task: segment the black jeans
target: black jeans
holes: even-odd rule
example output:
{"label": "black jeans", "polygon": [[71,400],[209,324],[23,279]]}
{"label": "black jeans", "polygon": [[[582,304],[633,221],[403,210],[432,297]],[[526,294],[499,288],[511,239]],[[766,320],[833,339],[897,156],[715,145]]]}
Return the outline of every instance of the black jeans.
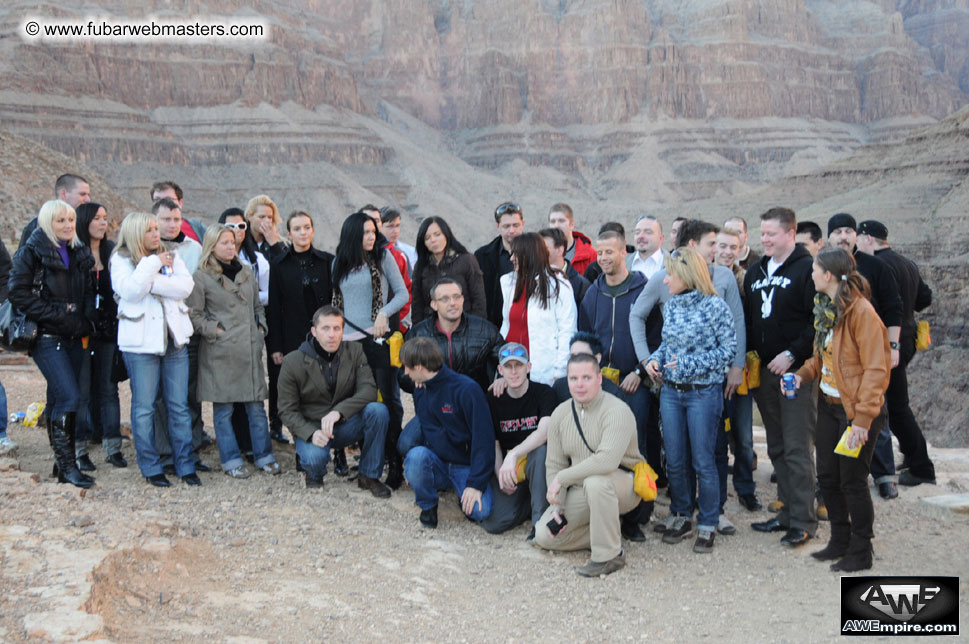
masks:
{"label": "black jeans", "polygon": [[885,395],[890,419],[890,429],[899,440],[900,449],[907,459],[912,474],[922,478],[935,479],[934,465],[928,456],[926,441],[910,407],[906,369],[916,351],[914,337],[901,338],[899,365],[891,371],[889,386]]}
{"label": "black jeans", "polygon": [[828,402],[824,395],[819,395],[815,440],[816,450],[817,474],[822,494],[832,526],[832,532],[836,531],[836,526],[849,526],[852,537],[869,540],[873,537],[873,508],[868,482],[870,464],[877,440],[885,420],[885,407],[869,429],[868,439],[856,459],[837,454],[833,451],[849,423],[844,409],[841,405]]}
{"label": "black jeans", "polygon": [[269,411],[268,418],[271,431],[281,431],[282,427],[282,422],[278,415],[278,380],[281,368],[281,365],[276,365],[267,349],[267,370],[269,385]]}

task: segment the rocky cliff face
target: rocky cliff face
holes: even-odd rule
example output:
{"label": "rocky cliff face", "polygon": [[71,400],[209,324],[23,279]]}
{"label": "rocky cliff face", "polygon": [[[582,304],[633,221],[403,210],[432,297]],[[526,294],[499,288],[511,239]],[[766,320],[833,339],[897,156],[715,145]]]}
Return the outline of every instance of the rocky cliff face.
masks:
{"label": "rocky cliff face", "polygon": [[[969,0],[910,1],[726,0],[496,0],[475,3],[468,0],[260,0],[254,3],[122,2],[39,8],[23,0],[11,0],[0,11],[0,83],[0,116],[4,128],[98,167],[146,178],[185,172],[187,185],[202,196],[213,191],[192,179],[236,166],[247,176],[238,183],[247,188],[275,169],[297,176],[309,164],[324,164],[335,181],[311,181],[303,206],[348,208],[348,196],[368,192],[414,205],[423,178],[400,164],[414,146],[449,166],[456,161],[493,175],[498,182],[556,172],[552,183],[565,186],[570,198],[593,201],[604,198],[659,204],[718,194],[741,194],[774,179],[816,167],[869,142],[892,138],[947,115],[966,102],[969,73]],[[90,16],[186,18],[205,14],[260,17],[272,24],[272,36],[265,43],[121,45],[89,40],[68,44],[29,44],[15,35],[22,19],[38,12],[72,20]],[[424,125],[387,130],[408,120],[387,117],[398,111]],[[208,214],[225,204],[205,198],[197,205]],[[435,135],[414,140],[409,135],[426,127]],[[144,185],[119,185],[135,198]],[[527,183],[512,186],[512,194],[534,189]]]}
{"label": "rocky cliff face", "polygon": [[[813,220],[825,230],[828,218],[836,212],[851,212],[857,220],[876,219],[888,225],[891,246],[918,263],[923,277],[933,290],[933,303],[920,317],[931,322],[933,348],[916,356],[909,368],[910,396],[927,439],[939,446],[965,445],[969,440],[969,378],[964,366],[969,360],[969,332],[965,312],[969,296],[969,221],[966,216],[969,202],[969,107],[952,117],[910,135],[900,142],[868,145],[845,158],[808,173],[787,177],[742,198],[701,199],[688,204],[692,213],[716,223],[742,212],[749,218],[753,242],[758,239],[757,215],[774,205],[788,205],[796,210],[799,220]],[[662,213],[667,222],[677,209],[671,208]]]}

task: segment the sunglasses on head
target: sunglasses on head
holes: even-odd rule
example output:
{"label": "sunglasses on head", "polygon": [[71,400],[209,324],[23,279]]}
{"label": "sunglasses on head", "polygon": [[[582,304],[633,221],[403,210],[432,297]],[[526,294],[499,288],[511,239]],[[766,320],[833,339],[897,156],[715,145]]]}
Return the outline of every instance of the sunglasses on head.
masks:
{"label": "sunglasses on head", "polygon": [[521,214],[521,209],[517,204],[510,202],[506,202],[497,207],[495,213],[496,216],[500,217],[507,214]]}
{"label": "sunglasses on head", "polygon": [[246,222],[236,222],[234,223],[224,223],[224,227],[234,230],[238,230],[243,231],[247,230],[248,226]]}
{"label": "sunglasses on head", "polygon": [[500,359],[504,360],[505,359],[511,357],[522,358],[524,362],[527,357],[527,353],[523,348],[519,347],[514,347],[516,348],[504,349],[500,352]]}

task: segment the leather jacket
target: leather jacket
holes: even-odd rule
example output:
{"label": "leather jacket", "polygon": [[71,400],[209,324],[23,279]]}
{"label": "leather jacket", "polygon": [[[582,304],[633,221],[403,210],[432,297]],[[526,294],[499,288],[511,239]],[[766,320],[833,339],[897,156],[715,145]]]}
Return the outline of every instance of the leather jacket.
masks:
{"label": "leather jacket", "polygon": [[[407,339],[418,337],[430,337],[437,343],[444,356],[444,364],[456,372],[470,377],[484,389],[488,387],[493,379],[497,369],[497,352],[504,342],[496,327],[486,319],[465,313],[458,327],[450,338],[437,327],[437,316],[426,318],[412,328],[407,335]],[[414,384],[401,368],[398,379],[402,390],[413,394]]]}

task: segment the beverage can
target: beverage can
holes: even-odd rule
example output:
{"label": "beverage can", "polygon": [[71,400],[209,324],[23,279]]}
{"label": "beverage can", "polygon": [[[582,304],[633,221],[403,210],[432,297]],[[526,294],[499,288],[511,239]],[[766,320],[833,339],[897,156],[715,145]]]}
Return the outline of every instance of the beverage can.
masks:
{"label": "beverage can", "polygon": [[173,274],[173,267],[165,265],[163,265],[161,269],[161,273],[164,275],[169,276]]}
{"label": "beverage can", "polygon": [[15,412],[10,415],[9,419],[9,423],[12,424],[20,423],[24,420],[25,416],[25,412]]}
{"label": "beverage can", "polygon": [[784,396],[789,399],[796,399],[797,393],[795,386],[795,374],[791,373],[787,373],[782,376],[782,387]]}

